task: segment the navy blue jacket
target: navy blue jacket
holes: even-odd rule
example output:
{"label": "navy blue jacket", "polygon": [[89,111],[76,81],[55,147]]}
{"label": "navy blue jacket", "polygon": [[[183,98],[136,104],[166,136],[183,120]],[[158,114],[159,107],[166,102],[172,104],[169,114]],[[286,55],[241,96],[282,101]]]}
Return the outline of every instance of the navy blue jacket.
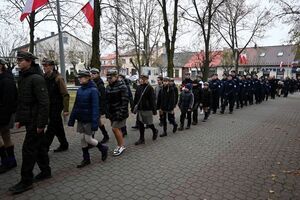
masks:
{"label": "navy blue jacket", "polygon": [[235,81],[231,80],[227,80],[224,84],[224,95],[227,96],[235,95],[236,87],[237,87]]}
{"label": "navy blue jacket", "polygon": [[83,85],[78,89],[73,109],[72,110],[68,124],[70,126],[74,126],[75,120],[77,120],[84,123],[91,123],[92,125],[92,131],[97,131],[99,123],[99,116],[100,118],[99,109],[99,95],[98,90],[94,82],[93,81],[89,81],[86,85]]}
{"label": "navy blue jacket", "polygon": [[217,80],[213,80],[209,81],[209,87],[213,95],[219,95],[220,93],[221,88],[221,84],[220,80],[216,79]]}
{"label": "navy blue jacket", "polygon": [[194,100],[194,96],[192,92],[190,91],[182,91],[180,95],[179,100],[178,107],[179,105],[180,110],[185,110],[185,111],[189,109],[192,109],[193,108]]}

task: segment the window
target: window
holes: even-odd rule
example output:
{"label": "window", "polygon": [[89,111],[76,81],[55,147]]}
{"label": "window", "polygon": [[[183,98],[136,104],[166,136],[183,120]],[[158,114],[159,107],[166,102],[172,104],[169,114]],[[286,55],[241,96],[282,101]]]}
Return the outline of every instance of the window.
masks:
{"label": "window", "polygon": [[179,69],[175,69],[175,78],[179,78]]}
{"label": "window", "polygon": [[278,52],[277,56],[279,57],[283,56],[284,53],[282,52]]}
{"label": "window", "polygon": [[267,54],[264,52],[263,52],[258,56],[263,57]]}

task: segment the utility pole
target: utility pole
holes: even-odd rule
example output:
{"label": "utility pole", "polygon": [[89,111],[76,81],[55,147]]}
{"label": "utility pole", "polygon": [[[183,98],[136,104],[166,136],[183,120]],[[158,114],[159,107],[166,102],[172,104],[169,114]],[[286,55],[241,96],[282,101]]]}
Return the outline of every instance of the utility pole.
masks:
{"label": "utility pole", "polygon": [[59,48],[60,62],[61,74],[65,82],[67,82],[66,78],[65,67],[65,63],[64,50],[63,39],[61,23],[61,22],[60,5],[59,0],[56,0],[57,6],[56,5],[57,9],[57,23],[58,27],[59,43]]}

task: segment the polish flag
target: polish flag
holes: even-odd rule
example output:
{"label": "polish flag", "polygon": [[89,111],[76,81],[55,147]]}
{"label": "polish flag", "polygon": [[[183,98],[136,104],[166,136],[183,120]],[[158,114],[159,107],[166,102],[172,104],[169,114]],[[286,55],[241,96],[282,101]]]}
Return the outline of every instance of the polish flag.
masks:
{"label": "polish flag", "polygon": [[41,7],[47,3],[48,3],[48,0],[27,0],[27,1],[24,8],[20,18],[21,23],[30,13],[31,13],[40,7]]}
{"label": "polish flag", "polygon": [[84,7],[80,10],[83,12],[87,19],[89,24],[93,27],[94,27],[94,0],[89,0],[89,2],[83,6]]}

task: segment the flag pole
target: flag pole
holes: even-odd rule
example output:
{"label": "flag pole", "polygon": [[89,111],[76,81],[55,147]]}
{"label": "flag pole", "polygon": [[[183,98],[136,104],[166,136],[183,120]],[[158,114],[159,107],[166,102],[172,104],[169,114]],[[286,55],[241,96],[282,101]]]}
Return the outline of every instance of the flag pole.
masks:
{"label": "flag pole", "polygon": [[63,36],[61,24],[61,18],[60,9],[60,5],[59,0],[56,0],[57,6],[57,22],[58,28],[59,44],[59,48],[60,62],[61,74],[65,82],[66,84],[67,82],[66,78],[65,65],[65,60],[64,51]]}

